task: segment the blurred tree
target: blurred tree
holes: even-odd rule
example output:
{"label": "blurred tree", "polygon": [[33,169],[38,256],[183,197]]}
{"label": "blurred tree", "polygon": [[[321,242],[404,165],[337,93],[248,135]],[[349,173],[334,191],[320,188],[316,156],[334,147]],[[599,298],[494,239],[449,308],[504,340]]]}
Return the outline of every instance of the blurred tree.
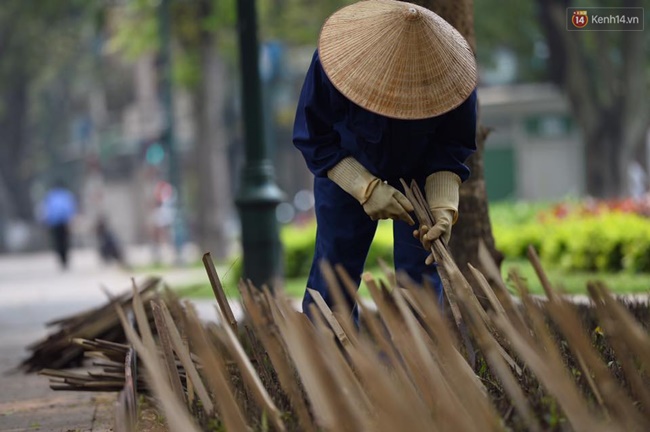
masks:
{"label": "blurred tree", "polygon": [[495,58],[499,52],[505,51],[514,56],[516,64],[516,75],[513,81],[520,82],[543,81],[547,80],[546,62],[548,54],[545,38],[538,23],[536,2],[529,0],[482,0],[475,3],[474,8],[476,41],[478,62],[484,72],[495,65]]}
{"label": "blurred tree", "polygon": [[[193,188],[193,213],[195,217],[196,238],[201,249],[210,251],[216,259],[225,259],[230,250],[229,227],[226,222],[232,218],[234,212],[230,181],[231,177],[228,154],[228,132],[233,125],[227,125],[225,113],[228,97],[232,96],[229,83],[230,71],[234,66],[235,42],[234,34],[235,10],[234,0],[172,1],[172,36],[174,43],[174,56],[173,65],[175,82],[191,92],[196,130],[192,164],[197,169],[185,172],[185,176]],[[111,41],[112,49],[123,54],[128,59],[135,59],[144,54],[158,51],[159,45],[156,12],[157,2],[148,0],[135,0],[115,9],[116,30]]]}
{"label": "blurred tree", "polygon": [[[228,162],[228,132],[237,125],[226,124],[225,116],[228,100],[237,87],[230,82],[237,78],[231,73],[236,67],[235,0],[190,0],[186,1],[172,1],[172,36],[174,40],[174,77],[177,83],[190,90],[193,97],[197,133],[193,160],[196,171],[186,173],[191,178],[195,195],[193,200],[196,219],[196,237],[202,249],[211,251],[215,259],[224,258],[229,249],[227,226],[224,222],[230,218],[234,210],[230,184],[231,174]],[[320,26],[328,15],[348,1],[338,0],[326,2],[310,0],[267,0],[259,2],[261,32],[263,39],[280,39],[289,44],[315,44]],[[113,51],[119,52],[129,59],[135,59],[147,52],[154,52],[158,49],[157,26],[155,15],[156,2],[152,0],[134,0],[113,9],[115,31],[110,44]]]}
{"label": "blurred tree", "polygon": [[578,31],[566,31],[566,8],[573,6],[641,7],[648,3],[641,0],[596,1],[575,3],[567,0],[537,0],[540,20],[550,52],[549,71],[551,79],[565,90],[577,121],[582,131],[586,150],[587,191],[591,196],[604,197],[619,195],[625,191],[625,180],[629,162],[634,158],[644,154],[645,141],[650,121],[649,73],[650,61],[647,48],[648,41],[647,32],[639,31],[626,31],[612,32]]}
{"label": "blurred tree", "polygon": [[302,45],[316,45],[317,40],[320,29],[326,18],[341,7],[354,2],[353,0],[263,0],[259,2],[260,14],[260,21],[262,29],[262,38],[266,39],[271,38],[279,39],[291,44]]}
{"label": "blurred tree", "polygon": [[646,32],[570,32],[566,30],[566,8],[574,6],[585,7],[643,7],[643,0],[596,0],[575,2],[567,0],[535,1],[500,0],[484,0],[477,3],[475,9],[479,59],[483,65],[489,65],[495,52],[503,48],[511,51],[517,59],[518,71],[517,81],[551,80],[563,88],[568,97],[572,111],[583,134],[585,149],[587,193],[594,196],[611,196],[624,193],[627,167],[631,159],[645,161],[645,136],[650,120],[648,85],[650,58],[647,54],[648,38]]}
{"label": "blurred tree", "polygon": [[197,138],[194,152],[197,171],[197,238],[203,250],[210,251],[216,259],[226,259],[231,250],[230,226],[226,223],[234,217],[233,198],[231,192],[231,169],[228,156],[229,136],[225,113],[230,95],[229,88],[229,68],[224,57],[232,54],[233,46],[225,29],[232,28],[234,21],[234,2],[202,0],[184,7],[187,19],[179,21],[179,25],[186,25],[180,30],[179,39],[185,50],[191,53],[198,63],[196,69],[200,70],[193,88],[194,101],[197,123]]}
{"label": "blurred tree", "polygon": [[[480,267],[478,256],[480,241],[485,244],[499,266],[502,260],[502,254],[496,250],[489,217],[487,197],[484,178],[483,157],[484,143],[489,130],[479,125],[477,136],[477,144],[478,150],[467,162],[472,174],[468,180],[462,185],[460,193],[459,220],[454,226],[452,239],[450,244],[454,258],[465,275],[472,281],[467,263]],[[476,52],[476,44],[474,28],[473,0],[417,0],[412,2],[429,8],[451,24],[466,38],[472,49]]]}
{"label": "blurred tree", "polygon": [[81,36],[89,29],[85,24],[91,20],[88,3],[82,0],[53,0],[46,2],[35,0],[4,0],[0,9],[0,110],[0,182],[5,185],[12,216],[28,221],[33,218],[33,206],[30,195],[30,185],[37,172],[58,156],[60,147],[68,142],[69,132],[65,119],[69,119],[73,86],[71,70],[79,63],[80,47],[87,39]]}

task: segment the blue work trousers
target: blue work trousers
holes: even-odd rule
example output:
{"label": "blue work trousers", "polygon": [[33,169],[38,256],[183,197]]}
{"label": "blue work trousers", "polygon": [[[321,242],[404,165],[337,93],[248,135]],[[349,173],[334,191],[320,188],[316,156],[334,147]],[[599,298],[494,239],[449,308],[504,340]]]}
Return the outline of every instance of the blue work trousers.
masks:
{"label": "blue work trousers", "polygon": [[[334,302],[320,268],[320,261],[325,260],[332,265],[341,264],[358,287],[368,252],[377,227],[377,222],[371,220],[357,200],[347,193],[327,177],[315,177],[314,190],[317,225],[316,246],[307,286],[319,292],[331,308]],[[402,221],[393,221],[394,249],[394,262],[396,271],[403,270],[416,282],[421,284],[425,276],[434,288],[438,299],[442,299],[442,284],[435,265],[424,265],[428,253],[422,246],[419,240],[413,237],[412,233],[416,226],[410,226]],[[309,317],[309,306],[313,301],[312,296],[306,291],[302,304],[303,310]],[[354,319],[358,324],[358,315],[351,299],[347,298],[354,315]],[[401,184],[390,184],[402,192]]]}

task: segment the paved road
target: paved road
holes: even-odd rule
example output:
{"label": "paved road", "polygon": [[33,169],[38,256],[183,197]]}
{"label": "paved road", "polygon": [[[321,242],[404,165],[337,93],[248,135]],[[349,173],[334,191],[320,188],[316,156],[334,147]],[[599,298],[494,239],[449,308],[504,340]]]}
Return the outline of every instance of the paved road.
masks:
{"label": "paved road", "polygon": [[[108,395],[100,396],[76,392],[55,392],[49,389],[48,380],[43,377],[18,373],[7,375],[6,371],[13,368],[27,356],[25,346],[45,336],[48,332],[44,324],[53,319],[69,315],[105,303],[106,297],[99,287],[104,286],[112,293],[121,293],[130,288],[130,279],[133,275],[115,267],[104,267],[98,261],[93,250],[77,250],[72,253],[70,270],[64,272],[59,269],[52,254],[43,253],[7,256],[0,256],[0,390],[0,431],[90,431],[109,430],[114,396]],[[181,269],[161,274],[171,286],[182,283],[190,283],[206,279],[201,269]],[[135,265],[146,263],[147,255],[146,250],[134,249],[129,251],[129,255]],[[200,305],[204,314],[209,315],[211,311],[209,305]],[[135,280],[142,280],[146,275],[139,275]]]}

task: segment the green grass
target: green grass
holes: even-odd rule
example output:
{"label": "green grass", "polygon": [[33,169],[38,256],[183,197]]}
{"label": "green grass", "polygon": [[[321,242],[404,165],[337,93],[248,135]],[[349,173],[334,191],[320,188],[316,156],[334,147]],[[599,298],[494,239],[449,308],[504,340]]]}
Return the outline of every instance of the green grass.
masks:
{"label": "green grass", "polygon": [[[173,287],[180,296],[197,299],[211,299],[215,297],[206,275],[206,282],[182,287]],[[307,277],[293,278],[286,280],[283,289],[286,294],[290,297],[299,298],[303,296],[306,288]],[[222,283],[226,296],[230,298],[239,298],[240,296],[236,282],[225,273],[223,277],[220,272],[222,279]],[[368,291],[363,283],[359,291],[361,296],[366,297],[370,297]],[[383,277],[379,268],[369,269],[377,277]]]}
{"label": "green grass", "polygon": [[[586,294],[586,286],[589,281],[599,281],[604,282],[609,289],[616,293],[622,294],[646,292],[650,292],[650,274],[633,274],[624,272],[612,273],[576,272],[575,271],[569,272],[545,267],[546,272],[549,279],[555,288],[559,288],[570,294]],[[529,286],[530,291],[536,294],[543,294],[543,290],[534,270],[528,261],[522,260],[507,260],[502,267],[502,272],[504,279],[508,285],[512,287],[514,293],[514,288],[507,275],[511,269],[516,269]]]}
{"label": "green grass", "polygon": [[[620,294],[650,292],[650,274],[610,273],[566,272],[557,269],[545,268],[547,274],[552,284],[570,294],[585,294],[588,281],[598,280],[603,282],[613,291]],[[502,274],[508,286],[515,292],[513,285],[507,277],[511,269],[516,269],[528,285],[531,292],[535,294],[543,294],[542,288],[531,265],[526,260],[507,260],[502,267]],[[177,290],[179,294],[185,297],[199,299],[208,299],[215,298],[206,276],[206,282],[190,286],[180,287]],[[284,290],[288,296],[298,298],[303,296],[307,278],[303,277],[286,280]],[[238,299],[239,295],[235,281],[225,273],[222,283],[227,296]],[[359,293],[364,297],[370,297],[363,283]],[[376,267],[369,270],[377,277],[382,277],[381,271]]]}

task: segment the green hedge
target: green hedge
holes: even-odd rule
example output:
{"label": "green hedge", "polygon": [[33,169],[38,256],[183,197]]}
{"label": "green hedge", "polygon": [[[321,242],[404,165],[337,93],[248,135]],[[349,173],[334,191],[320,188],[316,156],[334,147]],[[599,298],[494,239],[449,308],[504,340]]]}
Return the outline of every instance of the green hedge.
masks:
{"label": "green hedge", "polygon": [[[490,211],[497,248],[509,259],[525,258],[528,245],[533,244],[545,264],[571,271],[626,271],[631,273],[650,272],[650,219],[633,214],[612,212],[598,216],[576,216],[565,219],[547,218],[543,220],[537,217],[543,205],[513,204],[491,206]],[[281,231],[284,262],[284,273],[287,278],[304,277],[309,273],[315,247],[316,225],[313,223],[302,227],[284,226]],[[379,225],[368,256],[367,264],[372,267],[381,259],[392,265],[393,255],[392,221],[381,221]],[[230,270],[236,281],[241,274],[241,260]]]}
{"label": "green hedge", "polygon": [[546,222],[530,222],[519,225],[509,225],[495,224],[493,228],[497,247],[509,258],[525,257],[527,245],[532,244],[546,263],[568,270],[591,271],[609,271],[650,272],[650,220],[634,214],[610,213],[599,216],[576,217]]}
{"label": "green hedge", "polygon": [[[316,232],[316,227],[314,223],[303,227],[286,226],[281,229],[281,240],[283,245],[284,267],[284,271],[285,277],[290,278],[308,275],[311,266],[315,248]],[[367,264],[374,265],[381,259],[392,265],[393,258],[392,222],[380,222],[368,255]]]}

